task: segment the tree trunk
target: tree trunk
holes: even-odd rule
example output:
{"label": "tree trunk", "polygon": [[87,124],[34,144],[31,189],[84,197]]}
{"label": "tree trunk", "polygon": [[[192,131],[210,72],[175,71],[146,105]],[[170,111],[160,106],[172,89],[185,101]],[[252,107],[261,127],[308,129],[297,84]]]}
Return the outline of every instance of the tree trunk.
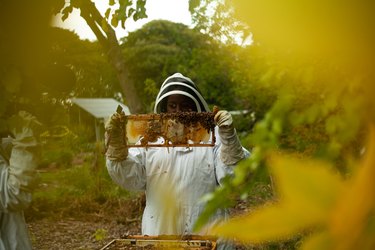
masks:
{"label": "tree trunk", "polygon": [[[129,78],[129,73],[125,67],[124,58],[117,38],[114,30],[107,21],[99,12],[95,6],[94,3],[90,1],[83,1],[79,7],[81,11],[81,15],[89,26],[96,36],[103,49],[107,56],[110,63],[114,68],[127,105],[132,113],[142,113],[142,106],[136,90],[134,82]],[[103,30],[102,24],[106,26]]]}
{"label": "tree trunk", "polygon": [[118,79],[126,101],[129,108],[132,113],[142,113],[142,106],[136,90],[134,82],[129,78],[129,74],[126,69],[122,52],[119,44],[115,34],[112,35],[115,37],[108,39],[110,43],[107,52],[108,59],[116,71]]}

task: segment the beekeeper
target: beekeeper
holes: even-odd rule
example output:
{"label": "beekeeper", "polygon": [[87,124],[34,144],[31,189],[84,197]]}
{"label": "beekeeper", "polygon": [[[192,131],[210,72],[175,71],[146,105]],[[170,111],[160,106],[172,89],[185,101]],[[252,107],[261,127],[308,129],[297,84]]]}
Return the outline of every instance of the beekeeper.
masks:
{"label": "beekeeper", "polygon": [[[212,147],[136,147],[128,148],[124,142],[124,132],[121,126],[124,114],[114,114],[106,125],[106,142],[108,146],[106,154],[106,163],[109,174],[115,183],[129,190],[145,190],[146,203],[142,220],[142,235],[187,235],[191,234],[195,222],[204,209],[205,204],[201,199],[204,195],[214,191],[216,187],[220,184],[225,176],[233,174],[233,169],[239,161],[249,156],[249,152],[242,147],[232,123],[232,117],[229,112],[222,110],[215,115],[214,120],[217,126],[216,133],[216,144]],[[156,98],[154,109],[155,113],[186,111],[209,112],[208,105],[192,80],[177,72],[165,80]],[[218,211],[213,220],[222,218],[226,216],[226,211]],[[159,138],[158,144],[163,143],[163,138]]]}
{"label": "beekeeper", "polygon": [[2,132],[0,152],[0,203],[1,208],[0,217],[0,250],[25,250],[32,249],[31,243],[29,238],[27,226],[25,222],[23,211],[31,202],[31,189],[34,173],[37,163],[37,157],[39,154],[39,147],[34,135],[35,128],[40,125],[35,118],[28,113],[21,111],[19,114],[9,119],[10,130],[6,129],[10,132]]}

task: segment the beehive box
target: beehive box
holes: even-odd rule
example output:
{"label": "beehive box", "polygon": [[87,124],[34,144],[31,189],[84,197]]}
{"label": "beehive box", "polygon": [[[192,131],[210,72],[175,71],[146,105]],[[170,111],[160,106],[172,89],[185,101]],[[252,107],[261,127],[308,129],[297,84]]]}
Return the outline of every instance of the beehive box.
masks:
{"label": "beehive box", "polygon": [[137,235],[133,236],[129,236],[123,239],[115,239],[110,242],[100,250],[109,250],[142,249],[161,249],[196,250],[212,250],[216,249],[216,239],[212,237],[198,236],[146,236]]}

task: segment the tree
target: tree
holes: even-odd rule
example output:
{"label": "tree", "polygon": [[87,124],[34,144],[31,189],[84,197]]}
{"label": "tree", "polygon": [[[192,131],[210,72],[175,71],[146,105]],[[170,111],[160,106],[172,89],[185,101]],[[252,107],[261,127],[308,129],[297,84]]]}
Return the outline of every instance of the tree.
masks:
{"label": "tree", "polygon": [[62,1],[49,1],[37,0],[35,1],[2,1],[0,4],[0,35],[1,39],[0,50],[0,86],[2,90],[0,93],[0,132],[6,130],[6,119],[10,116],[22,109],[35,114],[42,97],[43,84],[48,66],[49,49],[50,43],[50,36],[49,21],[52,15],[54,5],[58,5]]}
{"label": "tree", "polygon": [[[235,90],[242,75],[238,69],[238,64],[244,65],[247,62],[241,61],[240,55],[243,48],[233,45],[225,45],[200,32],[189,28],[185,25],[163,20],[155,20],[145,25],[138,30],[129,34],[123,41],[122,45],[126,66],[135,82],[143,104],[144,109],[150,111],[153,104],[150,100],[154,100],[158,90],[166,77],[176,72],[180,72],[190,77],[195,82],[207,101],[211,106],[216,105],[230,110],[246,108],[243,101],[239,100],[238,95]],[[244,78],[242,82],[248,82]]]}
{"label": "tree", "polygon": [[216,40],[229,44],[243,44],[251,37],[250,30],[247,24],[235,17],[233,6],[225,0],[189,0],[189,10],[192,15],[192,20],[194,24],[194,29],[210,36]]}
{"label": "tree", "polygon": [[95,6],[95,4],[90,0],[72,0],[68,6],[62,8],[63,20],[67,18],[74,8],[79,9],[82,17],[94,33],[102,47],[104,52],[108,57],[109,62],[114,68],[117,74],[117,78],[125,96],[126,101],[130,109],[134,113],[139,113],[142,109],[138,96],[135,85],[129,76],[129,73],[125,67],[124,58],[121,52],[120,46],[113,27],[116,27],[120,22],[123,28],[125,28],[125,21],[129,18],[133,17],[134,20],[146,17],[145,10],[145,6],[146,0],[137,0],[135,4],[131,1],[121,1],[109,0],[109,6],[110,6],[103,17]]}
{"label": "tree", "polygon": [[[97,42],[91,42],[87,40],[80,40],[76,34],[67,30],[59,28],[52,28],[51,35],[51,44],[50,61],[54,64],[63,65],[71,70],[75,76],[75,85],[70,88],[70,95],[76,97],[118,97],[118,92],[121,92],[120,86],[112,83],[117,82],[116,73],[109,63],[106,57],[103,53],[100,44]],[[51,84],[49,84],[51,90],[60,91],[62,85],[60,81],[55,81]]]}
{"label": "tree", "polygon": [[[81,15],[94,33],[102,46],[104,51],[108,56],[109,61],[116,71],[119,82],[129,106],[133,112],[138,113],[142,110],[142,105],[139,101],[140,99],[139,87],[133,80],[129,72],[125,66],[124,58],[120,52],[120,47],[113,28],[120,24],[125,29],[125,23],[127,19],[132,18],[136,20],[147,17],[145,7],[146,0],[128,1],[109,0],[109,7],[105,13],[104,17],[100,14],[92,1],[88,0],[72,0],[69,5],[62,9],[63,20],[67,18],[74,8],[81,10]],[[249,35],[247,27],[232,17],[230,8],[222,0],[217,4],[213,1],[201,1],[189,0],[189,10],[194,14],[193,19],[197,25],[196,30],[210,35],[220,41],[225,41],[230,44],[239,39],[241,33],[244,40]],[[207,9],[211,8],[211,4],[221,11],[216,11],[214,15],[207,18]]]}
{"label": "tree", "polygon": [[375,116],[368,110],[374,110],[375,104],[373,96],[374,90],[374,51],[373,46],[375,35],[372,14],[375,5],[367,1],[360,1],[355,4],[351,1],[303,1],[298,3],[294,1],[260,1],[232,0],[236,8],[236,17],[250,24],[256,42],[260,47],[268,65],[260,73],[261,79],[277,89],[277,98],[262,120],[258,121],[253,132],[248,139],[252,146],[252,156],[235,169],[235,178],[219,189],[212,196],[206,211],[208,216],[214,211],[216,206],[228,206],[228,197],[246,197],[251,191],[251,178],[262,169],[268,169],[275,181],[275,198],[267,206],[263,206],[254,212],[233,220],[211,231],[222,236],[233,237],[254,244],[272,241],[289,240],[297,236],[305,236],[300,245],[302,249],[373,249],[375,245],[373,219],[375,214],[374,189],[374,128]]}

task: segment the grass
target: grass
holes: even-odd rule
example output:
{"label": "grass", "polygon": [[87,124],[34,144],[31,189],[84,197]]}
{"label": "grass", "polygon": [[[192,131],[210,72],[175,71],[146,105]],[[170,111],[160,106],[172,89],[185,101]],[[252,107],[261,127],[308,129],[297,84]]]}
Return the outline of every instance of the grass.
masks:
{"label": "grass", "polygon": [[[36,181],[36,187],[33,193],[33,200],[31,206],[25,213],[28,219],[36,219],[67,216],[72,217],[80,217],[86,214],[101,213],[110,206],[113,212],[121,209],[119,204],[130,202],[136,202],[134,209],[142,209],[136,207],[142,205],[135,200],[141,199],[141,195],[129,192],[116,185],[110,178],[108,174],[104,163],[104,159],[99,158],[96,162],[93,157],[89,157],[81,165],[63,166],[48,168],[44,168],[38,171]],[[139,211],[135,210],[134,213]]]}

